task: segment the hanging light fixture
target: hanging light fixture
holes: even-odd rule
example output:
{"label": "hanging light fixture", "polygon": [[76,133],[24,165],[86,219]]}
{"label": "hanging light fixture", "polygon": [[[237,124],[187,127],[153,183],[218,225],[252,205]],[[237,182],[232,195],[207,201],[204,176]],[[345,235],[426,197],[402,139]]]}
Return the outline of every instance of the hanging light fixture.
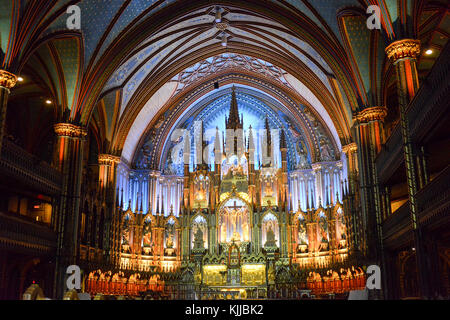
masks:
{"label": "hanging light fixture", "polygon": [[224,47],[228,46],[227,45],[227,36],[225,32],[222,33],[221,45]]}
{"label": "hanging light fixture", "polygon": [[216,23],[220,23],[222,20],[222,11],[220,7],[216,7],[215,20]]}

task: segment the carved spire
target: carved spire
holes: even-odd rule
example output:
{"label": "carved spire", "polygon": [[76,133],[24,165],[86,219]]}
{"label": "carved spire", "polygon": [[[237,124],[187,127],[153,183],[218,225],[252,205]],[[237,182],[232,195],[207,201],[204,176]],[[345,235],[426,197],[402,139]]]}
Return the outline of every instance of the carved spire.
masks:
{"label": "carved spire", "polygon": [[159,201],[160,203],[159,198],[159,194],[157,197],[156,212],[157,216],[159,213]]}
{"label": "carved spire", "polygon": [[267,156],[269,156],[270,158],[271,148],[271,134],[268,119],[266,116],[265,123],[266,140],[267,142]]}
{"label": "carved spire", "polygon": [[242,129],[243,125],[239,118],[239,112],[238,107],[235,90],[235,88],[233,85],[232,90],[232,96],[231,100],[229,116],[226,120],[226,129]]}
{"label": "carved spire", "polygon": [[139,204],[139,193],[137,193],[136,196],[135,211],[136,214],[139,210],[139,206],[138,208]]}
{"label": "carved spire", "polygon": [[254,152],[255,148],[253,134],[252,126],[250,124],[249,128],[248,143],[248,151],[253,150]]}
{"label": "carved spire", "polygon": [[121,188],[121,193],[120,202],[120,206],[119,204],[120,208],[124,209],[123,208],[124,200],[124,195],[123,188]]}
{"label": "carved spire", "polygon": [[310,208],[309,196],[309,192],[307,187],[306,190],[306,211],[308,212]]}
{"label": "carved spire", "polygon": [[180,201],[179,210],[179,216],[182,216],[183,214],[183,200],[181,197]]}
{"label": "carved spire", "polygon": [[287,147],[286,143],[286,139],[285,134],[283,129],[280,129],[281,133],[280,131],[280,148],[282,149],[286,149]]}

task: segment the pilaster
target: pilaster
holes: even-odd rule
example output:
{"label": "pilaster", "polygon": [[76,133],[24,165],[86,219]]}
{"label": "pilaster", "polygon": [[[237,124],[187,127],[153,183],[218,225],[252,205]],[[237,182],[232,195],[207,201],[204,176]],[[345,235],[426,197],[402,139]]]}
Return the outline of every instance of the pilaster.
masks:
{"label": "pilaster", "polygon": [[417,68],[417,58],[420,53],[420,41],[413,39],[403,39],[391,43],[385,50],[388,57],[394,66],[396,72],[400,114],[400,121],[403,143],[409,201],[411,222],[414,233],[414,239],[416,251],[416,256],[420,287],[422,295],[426,297],[430,296],[429,287],[429,274],[427,266],[425,248],[421,229],[418,222],[418,209],[416,196],[419,186],[419,181],[426,181],[426,172],[422,170],[420,158],[417,151],[418,147],[412,141],[410,134],[409,124],[407,116],[407,107],[413,98],[419,87]]}
{"label": "pilaster", "polygon": [[17,83],[17,76],[11,73],[4,70],[0,70],[0,152],[2,145],[4,132],[4,128],[6,119],[7,104],[10,91]]}
{"label": "pilaster", "polygon": [[63,293],[65,271],[68,265],[76,264],[80,206],[81,183],[84,143],[88,132],[84,128],[68,123],[58,123],[54,127],[56,138],[54,157],[54,165],[62,174],[62,189],[58,209],[56,213],[56,229],[58,237],[57,252],[56,281],[55,296],[61,297]]}

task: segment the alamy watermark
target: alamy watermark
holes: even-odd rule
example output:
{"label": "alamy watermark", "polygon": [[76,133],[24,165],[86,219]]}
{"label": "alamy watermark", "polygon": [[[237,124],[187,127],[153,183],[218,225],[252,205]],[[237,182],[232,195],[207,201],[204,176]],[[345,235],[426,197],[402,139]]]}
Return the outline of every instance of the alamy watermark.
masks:
{"label": "alamy watermark", "polygon": [[66,25],[69,30],[80,30],[81,28],[81,10],[79,6],[76,5],[72,5],[67,8],[66,13],[69,15],[66,21]]}
{"label": "alamy watermark", "polygon": [[366,288],[370,290],[376,289],[379,290],[381,289],[381,270],[379,266],[377,265],[371,265],[367,268],[366,272],[368,276],[366,282]]}
{"label": "alamy watermark", "polygon": [[66,281],[66,286],[68,290],[80,290],[81,288],[81,270],[79,266],[75,265],[69,265],[66,270],[66,275],[67,273],[68,277]]}
{"label": "alamy watermark", "polygon": [[366,22],[367,27],[370,31],[375,29],[380,30],[381,28],[381,11],[378,5],[369,5],[365,13],[370,14]]}

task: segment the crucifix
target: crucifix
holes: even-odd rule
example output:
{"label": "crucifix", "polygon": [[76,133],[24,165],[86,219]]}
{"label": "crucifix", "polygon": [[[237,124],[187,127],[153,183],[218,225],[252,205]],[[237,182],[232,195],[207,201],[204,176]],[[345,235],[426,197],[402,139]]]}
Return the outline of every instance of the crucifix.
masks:
{"label": "crucifix", "polygon": [[236,211],[238,211],[236,210],[242,208],[242,206],[237,206],[236,200],[235,202],[234,200],[234,205],[229,207],[231,208]]}
{"label": "crucifix", "polygon": [[234,205],[229,207],[232,211],[231,210],[231,215],[232,233],[236,232],[237,230],[237,225],[236,227],[238,215],[238,209],[242,208],[242,206],[237,206],[236,200],[235,202],[234,200]]}

